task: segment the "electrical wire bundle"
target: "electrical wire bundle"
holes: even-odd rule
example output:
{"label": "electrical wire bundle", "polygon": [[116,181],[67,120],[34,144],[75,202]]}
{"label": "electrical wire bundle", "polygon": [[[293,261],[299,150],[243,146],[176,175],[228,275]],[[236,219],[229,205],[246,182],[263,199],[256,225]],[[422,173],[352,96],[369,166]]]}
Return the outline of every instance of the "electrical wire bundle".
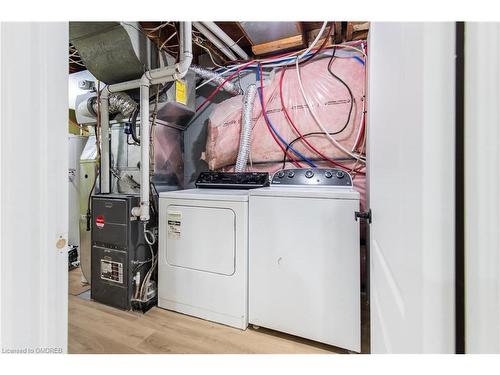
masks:
{"label": "electrical wire bundle", "polygon": [[[271,58],[253,60],[240,64],[229,65],[221,71],[216,69],[220,77],[229,74],[221,84],[198,106],[197,111],[201,110],[220,90],[224,84],[244,72],[257,71],[257,79],[260,83],[258,91],[263,117],[271,136],[283,152],[283,168],[289,160],[295,167],[302,167],[302,162],[311,167],[316,167],[315,163],[292,146],[299,141],[316,154],[320,160],[325,161],[332,165],[354,173],[364,174],[363,169],[365,162],[365,157],[356,150],[364,151],[364,97],[363,101],[362,116],[356,141],[351,150],[347,149],[333,137],[345,131],[351,121],[353,108],[355,100],[351,89],[345,81],[333,72],[332,65],[336,58],[336,49],[346,49],[354,51],[362,55],[365,59],[360,59],[357,55],[353,56],[366,66],[366,55],[363,42],[359,42],[361,49],[357,48],[354,44],[334,44],[326,46],[332,29],[332,24],[323,42],[319,48],[314,48],[324,33],[328,22],[324,22],[320,31],[311,45],[306,50],[282,54]],[[328,65],[328,73],[343,85],[348,93],[350,106],[345,123],[336,131],[328,131],[318,117],[304,89],[300,72],[300,66],[321,55],[325,54],[327,48],[332,48]],[[263,73],[263,68],[282,68],[279,87],[282,110],[287,121],[296,133],[297,137],[288,143],[279,133],[271,121],[266,111],[266,104],[264,92]],[[283,93],[283,82],[287,68],[291,67],[295,65],[299,88],[308,110],[320,131],[302,134],[286,109]],[[353,168],[323,155],[307,138],[314,136],[326,136],[334,146],[342,151],[348,159],[355,161]],[[214,78],[200,84],[197,89],[211,82]]]}

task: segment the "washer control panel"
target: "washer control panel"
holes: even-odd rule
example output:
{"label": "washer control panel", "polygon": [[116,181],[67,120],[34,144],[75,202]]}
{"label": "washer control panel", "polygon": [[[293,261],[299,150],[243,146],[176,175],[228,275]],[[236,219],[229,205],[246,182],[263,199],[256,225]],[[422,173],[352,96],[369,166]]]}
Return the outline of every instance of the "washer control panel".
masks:
{"label": "washer control panel", "polygon": [[301,168],[303,169],[285,169],[277,171],[272,178],[272,185],[317,186],[339,186],[352,187],[352,179],[349,173],[339,169]]}

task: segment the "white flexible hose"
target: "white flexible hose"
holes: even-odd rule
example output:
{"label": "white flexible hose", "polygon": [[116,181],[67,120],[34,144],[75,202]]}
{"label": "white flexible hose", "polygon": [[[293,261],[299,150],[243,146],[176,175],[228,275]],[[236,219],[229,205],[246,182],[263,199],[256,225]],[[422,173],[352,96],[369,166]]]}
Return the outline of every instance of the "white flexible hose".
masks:
{"label": "white flexible hose", "polygon": [[252,123],[252,119],[254,103],[257,91],[256,85],[251,83],[248,87],[244,95],[243,102],[242,115],[240,139],[239,150],[235,167],[235,172],[242,172],[245,170],[248,160],[251,142]]}
{"label": "white flexible hose", "polygon": [[236,65],[228,69],[221,73],[217,74],[213,77],[208,80],[205,81],[195,88],[197,90],[203,86],[219,78],[222,78],[225,74],[229,72],[237,69],[240,65]]}
{"label": "white flexible hose", "polygon": [[[199,76],[205,79],[210,79],[210,81],[215,81],[216,84],[219,85],[223,84],[222,89],[225,91],[234,95],[238,95],[242,93],[239,87],[229,81],[225,82],[223,77],[214,72],[197,65],[192,64],[189,69]],[[202,86],[198,86],[198,88]]]}

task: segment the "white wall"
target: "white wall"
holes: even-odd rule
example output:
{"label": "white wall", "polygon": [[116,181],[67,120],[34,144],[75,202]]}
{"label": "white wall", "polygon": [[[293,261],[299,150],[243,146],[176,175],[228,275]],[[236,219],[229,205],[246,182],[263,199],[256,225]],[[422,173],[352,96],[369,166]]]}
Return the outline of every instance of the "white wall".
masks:
{"label": "white wall", "polygon": [[500,23],[466,23],[465,32],[465,162],[466,183],[465,188],[466,195],[465,210],[466,214],[465,233],[466,273],[465,277],[466,291],[466,352],[471,353],[500,353],[500,177],[500,33]]}
{"label": "white wall", "polygon": [[67,351],[67,247],[57,248],[58,241],[67,242],[68,199],[67,94],[68,23],[1,23],[0,28],[0,59],[1,65],[0,88],[0,159],[1,190],[0,195],[0,314],[0,337],[2,350],[48,348]]}
{"label": "white wall", "polygon": [[371,349],[372,353],[454,353],[454,161],[455,93],[454,89],[455,59],[455,23],[376,23],[371,24],[369,42],[369,82],[368,115],[369,147],[368,151],[369,171],[369,203],[373,213],[373,222],[370,227],[371,245],[370,253]]}

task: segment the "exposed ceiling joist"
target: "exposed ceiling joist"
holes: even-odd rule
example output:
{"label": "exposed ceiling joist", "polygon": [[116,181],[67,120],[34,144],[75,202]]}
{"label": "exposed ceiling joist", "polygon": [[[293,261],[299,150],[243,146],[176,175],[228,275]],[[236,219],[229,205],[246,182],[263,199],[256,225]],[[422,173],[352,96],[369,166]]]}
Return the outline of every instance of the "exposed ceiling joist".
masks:
{"label": "exposed ceiling joist", "polygon": [[[250,56],[270,54],[284,49],[289,50],[298,49],[309,43],[314,32],[321,28],[322,22],[294,22],[302,32],[281,38],[278,32],[277,39],[264,41],[252,41],[252,37],[245,32],[245,25],[253,22],[243,22],[243,25],[238,22],[216,22],[216,24]],[[178,54],[178,44],[177,34],[178,22],[170,21],[148,21],[139,23],[144,31],[155,44],[175,56]],[[338,43],[351,40],[366,39],[369,26],[369,22],[335,22],[333,36],[334,41]],[[193,46],[194,61],[198,62],[199,55],[209,54],[216,63],[222,65],[228,62],[228,58],[210,41],[194,28],[195,42]],[[78,52],[70,44],[69,49],[69,73],[85,70],[85,66],[79,57]]]}

